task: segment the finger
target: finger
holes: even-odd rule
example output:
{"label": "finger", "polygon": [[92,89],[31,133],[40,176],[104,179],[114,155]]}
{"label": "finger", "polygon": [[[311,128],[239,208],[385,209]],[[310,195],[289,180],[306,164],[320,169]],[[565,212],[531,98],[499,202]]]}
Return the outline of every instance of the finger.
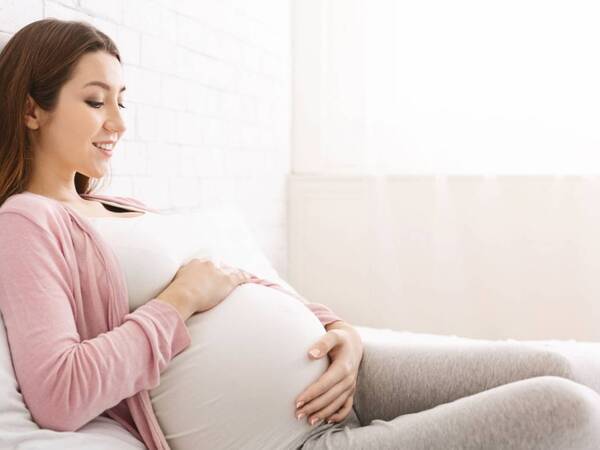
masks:
{"label": "finger", "polygon": [[219,267],[225,272],[233,278],[235,284],[238,285],[246,282],[250,279],[251,275],[243,270],[220,262]]}
{"label": "finger", "polygon": [[251,279],[252,275],[249,273],[245,271],[240,269],[240,273],[245,282],[249,281]]}
{"label": "finger", "polygon": [[239,269],[237,269],[236,273],[238,277],[240,285],[241,284],[246,283],[249,279],[249,278],[245,272]]}
{"label": "finger", "polygon": [[352,388],[350,387],[344,391],[336,398],[326,406],[308,417],[308,422],[312,425],[320,420],[324,420],[333,414],[337,412],[352,394]]}
{"label": "finger", "polygon": [[244,275],[245,276],[249,278],[250,278],[254,275],[249,272],[243,269],[239,268],[239,269]]}
{"label": "finger", "polygon": [[256,275],[246,271],[243,272],[248,276],[249,280],[255,279],[259,280],[261,278],[257,276]]}
{"label": "finger", "polygon": [[253,274],[243,269],[239,269],[240,271],[243,275],[245,279],[245,282],[250,282],[254,279],[256,280],[260,280],[260,278]]}
{"label": "finger", "polygon": [[219,269],[231,279],[235,284],[239,284],[240,283],[242,279],[242,275],[240,271],[236,268],[222,263],[220,263]]}
{"label": "finger", "polygon": [[353,383],[353,378],[349,376],[343,378],[332,387],[320,395],[299,408],[298,407],[297,414],[302,412],[307,417],[316,412],[326,407],[330,404],[345,391],[352,387]]}
{"label": "finger", "polygon": [[216,261],[218,262],[220,267],[224,269],[230,270],[236,270],[236,268],[222,261]]}
{"label": "finger", "polygon": [[340,360],[334,360],[329,366],[327,370],[312,384],[296,398],[295,403],[296,405],[300,402],[303,404],[307,404],[319,396],[325,393],[342,380],[350,376],[348,373],[347,368]]}
{"label": "finger", "polygon": [[222,270],[225,270],[230,273],[241,273],[242,271],[240,268],[236,267],[219,260],[218,262],[219,266]]}
{"label": "finger", "polygon": [[347,417],[351,410],[353,403],[354,392],[352,395],[348,397],[341,409],[327,419],[327,423],[341,422]]}

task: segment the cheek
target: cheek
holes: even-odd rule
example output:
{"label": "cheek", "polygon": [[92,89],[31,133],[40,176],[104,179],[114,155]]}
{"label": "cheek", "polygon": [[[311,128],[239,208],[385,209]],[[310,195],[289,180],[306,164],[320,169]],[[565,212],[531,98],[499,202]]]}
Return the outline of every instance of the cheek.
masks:
{"label": "cheek", "polygon": [[77,106],[63,109],[57,119],[52,125],[53,130],[52,137],[53,143],[52,148],[60,149],[60,157],[76,164],[82,158],[88,159],[94,148],[92,144],[93,140],[102,137],[102,122],[99,113],[84,103],[83,106]]}
{"label": "cheek", "polygon": [[82,107],[74,109],[72,114],[70,116],[70,126],[73,133],[73,137],[90,142],[93,138],[97,137],[102,126],[102,122],[99,111],[97,111],[85,104]]}

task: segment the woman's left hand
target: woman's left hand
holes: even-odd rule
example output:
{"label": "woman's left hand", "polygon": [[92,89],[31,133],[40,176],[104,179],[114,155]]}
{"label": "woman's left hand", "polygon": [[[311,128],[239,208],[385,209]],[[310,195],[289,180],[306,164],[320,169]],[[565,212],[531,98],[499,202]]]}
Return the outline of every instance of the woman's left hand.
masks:
{"label": "woman's left hand", "polygon": [[[297,397],[296,403],[303,401],[303,405],[296,409],[296,416],[303,412],[311,426],[321,419],[330,422],[341,422],[348,416],[352,407],[358,371],[363,353],[363,345],[359,333],[349,324],[343,321],[337,321],[325,326],[327,333],[309,350],[309,357],[313,359],[319,359],[329,355],[331,362],[328,368],[319,378]],[[310,352],[315,349],[319,350],[320,354],[314,357]]]}

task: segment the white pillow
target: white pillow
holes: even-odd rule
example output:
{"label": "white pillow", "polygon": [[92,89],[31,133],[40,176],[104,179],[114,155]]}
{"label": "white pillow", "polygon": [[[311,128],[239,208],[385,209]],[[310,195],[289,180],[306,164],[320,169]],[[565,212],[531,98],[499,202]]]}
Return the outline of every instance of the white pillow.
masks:
{"label": "white pillow", "polygon": [[185,214],[189,221],[189,225],[195,231],[189,234],[195,236],[196,241],[191,244],[196,249],[195,256],[200,257],[206,256],[223,262],[231,266],[238,267],[254,274],[259,277],[278,284],[297,294],[297,291],[284,280],[280,276],[264,253],[242,215],[235,207],[225,206],[200,212],[192,212]]}
{"label": "white pillow", "polygon": [[[0,428],[3,430],[10,430],[16,432],[24,432],[38,429],[37,425],[33,421],[29,412],[25,406],[15,375],[9,348],[8,343],[6,330],[1,312],[0,317],[2,321],[0,329]],[[6,433],[3,432],[0,439],[2,443]]]}

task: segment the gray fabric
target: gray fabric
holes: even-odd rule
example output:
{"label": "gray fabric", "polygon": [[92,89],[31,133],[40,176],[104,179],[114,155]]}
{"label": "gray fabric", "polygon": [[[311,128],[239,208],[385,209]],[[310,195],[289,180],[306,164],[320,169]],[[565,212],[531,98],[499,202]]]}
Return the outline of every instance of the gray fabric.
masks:
{"label": "gray fabric", "polygon": [[364,342],[364,353],[358,375],[353,412],[343,423],[317,425],[300,447],[304,450],[373,449],[427,450],[476,449],[528,449],[559,450],[600,449],[600,397],[598,393],[600,378],[600,344],[563,341],[489,341],[463,338],[415,341],[415,334],[403,333],[391,342]]}

